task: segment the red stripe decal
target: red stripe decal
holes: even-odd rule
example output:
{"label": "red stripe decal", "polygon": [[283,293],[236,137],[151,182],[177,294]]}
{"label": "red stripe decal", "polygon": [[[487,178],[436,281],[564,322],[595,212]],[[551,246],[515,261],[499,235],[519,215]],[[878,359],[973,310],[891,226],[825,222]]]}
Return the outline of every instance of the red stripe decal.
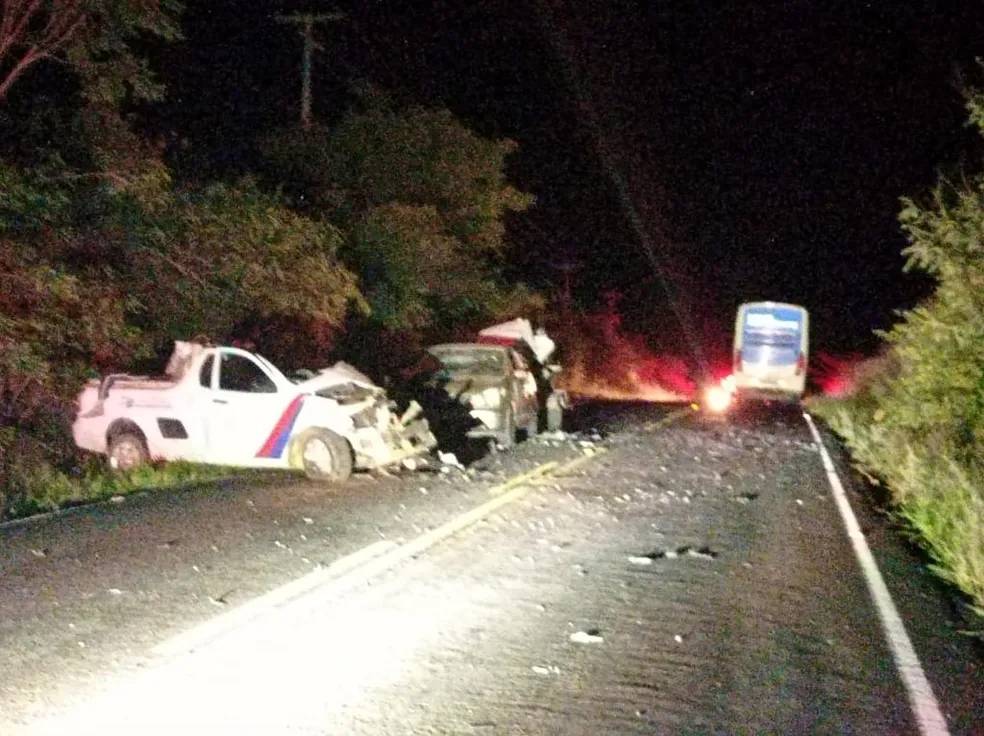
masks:
{"label": "red stripe decal", "polygon": [[257,453],[255,457],[279,457],[283,450],[287,438],[300,410],[303,398],[303,394],[295,397],[288,405],[280,417],[266,440]]}

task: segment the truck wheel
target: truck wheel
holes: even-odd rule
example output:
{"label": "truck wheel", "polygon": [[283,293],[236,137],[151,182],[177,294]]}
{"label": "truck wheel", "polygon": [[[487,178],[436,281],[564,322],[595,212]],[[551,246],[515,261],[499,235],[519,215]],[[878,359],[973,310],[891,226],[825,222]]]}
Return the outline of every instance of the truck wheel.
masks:
{"label": "truck wheel", "polygon": [[304,471],[308,478],[313,480],[333,482],[343,482],[351,476],[353,463],[351,451],[347,441],[333,432],[323,429],[311,430],[301,441],[301,458]]}
{"label": "truck wheel", "polygon": [[525,426],[524,435],[525,433],[525,439],[528,440],[535,438],[539,430],[539,418],[535,412],[532,417]]}
{"label": "truck wheel", "polygon": [[110,437],[107,454],[109,463],[112,470],[125,473],[149,462],[149,454],[143,437],[137,433],[129,432],[122,432]]}
{"label": "truck wheel", "polygon": [[516,427],[515,418],[511,404],[507,409],[501,424],[501,429],[496,438],[498,444],[504,449],[510,449],[515,445],[517,428]]}
{"label": "truck wheel", "polygon": [[559,401],[554,397],[550,397],[547,401],[546,412],[546,426],[547,430],[552,432],[561,430],[563,423],[563,408]]}

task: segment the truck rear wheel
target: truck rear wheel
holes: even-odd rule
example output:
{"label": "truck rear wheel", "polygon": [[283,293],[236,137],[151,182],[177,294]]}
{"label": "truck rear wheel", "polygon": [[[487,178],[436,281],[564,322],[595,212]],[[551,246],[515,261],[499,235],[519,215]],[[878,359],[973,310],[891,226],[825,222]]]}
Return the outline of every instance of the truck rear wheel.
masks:
{"label": "truck rear wheel", "polygon": [[517,430],[515,416],[511,405],[509,405],[506,410],[501,420],[501,428],[496,439],[499,446],[503,449],[510,449],[514,447],[516,440],[516,436]]}
{"label": "truck rear wheel", "polygon": [[135,432],[122,432],[112,436],[109,440],[107,453],[109,464],[112,470],[120,472],[127,472],[147,463],[149,459],[149,453],[143,437]]}
{"label": "truck rear wheel", "polygon": [[562,430],[563,420],[563,407],[557,396],[551,396],[547,399],[546,406],[546,426],[547,430],[553,432]]}
{"label": "truck rear wheel", "polygon": [[345,439],[327,429],[316,429],[306,432],[300,441],[300,455],[304,471],[309,479],[330,482],[343,482],[351,476],[353,464],[351,450]]}

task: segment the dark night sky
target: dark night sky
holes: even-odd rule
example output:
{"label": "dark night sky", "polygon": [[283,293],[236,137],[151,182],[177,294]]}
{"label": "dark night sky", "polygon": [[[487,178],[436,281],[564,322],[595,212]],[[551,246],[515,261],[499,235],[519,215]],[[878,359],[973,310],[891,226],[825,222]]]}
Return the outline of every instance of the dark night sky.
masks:
{"label": "dark night sky", "polygon": [[181,155],[220,174],[250,167],[255,133],[292,122],[297,112],[300,42],[295,32],[272,21],[279,8],[343,9],[349,18],[320,32],[325,47],[316,64],[316,114],[329,122],[349,104],[352,81],[366,79],[409,101],[448,107],[484,135],[514,138],[521,145],[510,172],[520,187],[537,195],[537,207],[509,225],[521,268],[537,287],[560,284],[558,264],[575,263],[575,297],[592,308],[609,289],[623,292],[621,307],[631,328],[653,335],[664,349],[679,341],[678,323],[641,247],[628,210],[634,207],[679,303],[712,355],[728,349],[733,309],[741,301],[766,298],[802,303],[814,314],[813,349],[841,351],[871,346],[870,329],[890,325],[893,312],[926,292],[926,280],[901,274],[903,240],[896,223],[900,195],[925,193],[941,171],[979,168],[975,134],[967,128],[957,75],[979,80],[974,58],[984,54],[984,8],[978,2],[870,2],[811,0],[776,2],[488,2],[259,4],[213,0],[187,3],[187,41],[167,50],[159,63],[172,92],[158,119],[189,143]]}

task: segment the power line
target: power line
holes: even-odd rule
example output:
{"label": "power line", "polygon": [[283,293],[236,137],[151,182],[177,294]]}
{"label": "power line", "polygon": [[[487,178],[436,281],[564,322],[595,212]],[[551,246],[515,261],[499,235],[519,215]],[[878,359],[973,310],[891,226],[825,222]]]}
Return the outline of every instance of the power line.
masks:
{"label": "power line", "polygon": [[608,150],[607,141],[591,100],[591,96],[575,70],[576,58],[563,31],[555,20],[546,0],[538,0],[535,4],[540,23],[558,60],[565,82],[573,95],[580,114],[579,122],[586,127],[596,150],[596,155],[620,202],[643,251],[682,329],[683,335],[703,377],[707,378],[710,374],[707,362],[695,328],[676,294],[667,274],[670,270],[663,253],[656,249],[630,194],[627,182],[613,162],[613,158]]}

